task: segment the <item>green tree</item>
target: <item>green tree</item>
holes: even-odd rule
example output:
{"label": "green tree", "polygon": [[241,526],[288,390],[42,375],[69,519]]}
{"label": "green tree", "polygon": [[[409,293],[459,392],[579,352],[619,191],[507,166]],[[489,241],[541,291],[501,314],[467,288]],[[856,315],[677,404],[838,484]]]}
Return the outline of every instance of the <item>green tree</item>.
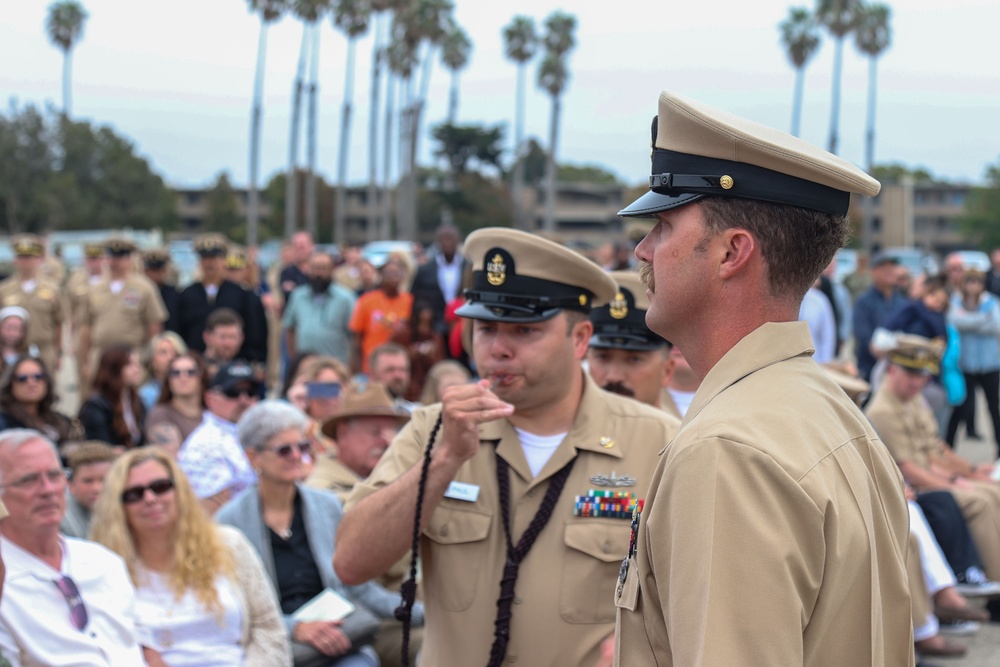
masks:
{"label": "green tree", "polygon": [[575,36],[576,20],[573,16],[557,10],[545,20],[546,31],[543,40],[546,52],[539,69],[538,85],[549,94],[552,100],[548,157],[546,169],[544,230],[551,233],[555,231],[556,161],[557,148],[561,115],[561,98],[569,79],[567,63],[567,54],[575,45]]}
{"label": "green tree", "polygon": [[487,177],[477,171],[469,170],[457,175],[454,189],[447,191],[440,187],[447,175],[440,170],[421,169],[418,174],[422,186],[418,193],[418,222],[422,237],[428,237],[439,224],[441,209],[447,207],[452,213],[452,223],[465,235],[483,227],[498,227],[511,226],[511,204],[508,191],[501,181]]}
{"label": "green tree", "polygon": [[559,182],[580,183],[590,183],[602,185],[618,185],[619,183],[615,174],[600,166],[596,165],[578,165],[560,164],[557,169],[557,174]]}
{"label": "green tree", "polygon": [[526,65],[536,54],[539,44],[539,40],[533,19],[523,15],[517,15],[502,31],[506,56],[517,64],[517,82],[516,87],[514,148],[513,152],[514,166],[512,180],[512,192],[515,226],[520,229],[528,229],[523,207],[524,161],[526,148],[524,144],[525,82]]}
{"label": "green tree", "polygon": [[456,176],[474,169],[490,168],[502,177],[503,171],[501,160],[503,151],[502,146],[504,131],[502,125],[487,127],[479,125],[459,125],[448,123],[442,123],[432,128],[432,137],[437,143],[433,154],[445,161]]}
{"label": "green tree", "polygon": [[967,237],[977,243],[981,249],[988,251],[1000,247],[1000,162],[986,167],[985,176],[987,183],[985,187],[973,188],[966,199],[965,212],[959,222],[960,229]]}
{"label": "green tree", "polygon": [[932,183],[936,180],[930,171],[924,167],[911,168],[899,163],[889,163],[891,164],[877,165],[872,168],[869,173],[875,178],[884,184],[890,183],[895,184],[901,183],[905,177],[911,179],[914,183],[921,184],[928,184]]}
{"label": "green tree", "polygon": [[862,5],[859,12],[855,34],[857,48],[869,58],[868,95],[866,121],[865,146],[865,168],[870,171],[874,163],[876,102],[877,84],[877,65],[878,59],[890,45],[892,36],[890,25],[891,11],[889,7],[883,4]]}
{"label": "green tree", "polygon": [[60,0],[50,5],[46,23],[46,28],[49,38],[63,53],[64,57],[63,80],[63,113],[67,116],[71,115],[71,74],[72,50],[82,36],[83,28],[88,15],[80,3],[75,0]]}
{"label": "green tree", "polygon": [[346,186],[353,101],[355,50],[357,39],[368,31],[372,11],[371,0],[337,0],[333,10],[333,23],[347,38],[347,55],[345,63],[345,88],[341,119],[336,196],[336,204],[334,208],[334,240],[343,244],[346,240]]}
{"label": "green tree", "polygon": [[47,193],[54,157],[45,117],[30,105],[21,112],[12,104],[8,117],[0,115],[0,155],[4,156],[0,161],[0,224],[9,233],[38,232],[47,228],[50,203]]}
{"label": "green tree", "polygon": [[793,100],[791,132],[797,138],[800,134],[801,111],[803,100],[804,72],[807,64],[817,50],[820,44],[820,39],[816,21],[808,9],[799,7],[790,9],[788,18],[779,25],[781,39],[786,51],[786,55],[796,71]]}
{"label": "green tree", "polygon": [[845,37],[855,29],[858,13],[863,0],[817,0],[816,13],[817,20],[828,30],[835,40],[835,51],[832,87],[830,126],[828,144],[829,152],[836,154],[839,140],[839,127],[840,99],[842,79],[843,44]]}
{"label": "green tree", "polygon": [[259,191],[258,184],[259,176],[260,142],[263,108],[263,95],[268,27],[279,19],[287,7],[287,0],[248,0],[249,9],[259,16],[260,23],[251,116],[249,163],[249,184],[247,222],[248,226],[246,234],[248,245],[256,245],[258,240],[259,212]]}
{"label": "green tree", "polygon": [[240,212],[238,196],[231,183],[228,172],[221,172],[217,177],[214,185],[206,194],[206,213],[203,225],[204,230],[223,234],[237,243],[242,243],[246,242],[244,220]]}

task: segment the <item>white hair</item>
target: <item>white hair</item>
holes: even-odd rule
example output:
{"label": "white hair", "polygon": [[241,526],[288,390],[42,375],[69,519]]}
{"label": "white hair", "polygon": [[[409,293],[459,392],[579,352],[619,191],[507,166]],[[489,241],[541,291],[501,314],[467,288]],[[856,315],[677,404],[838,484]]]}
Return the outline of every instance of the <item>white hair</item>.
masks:
{"label": "white hair", "polygon": [[[0,432],[0,462],[4,461],[7,455],[13,455],[24,445],[30,442],[38,440],[43,442],[50,447],[54,456],[58,461],[60,459],[57,447],[49,438],[42,433],[32,429],[21,428],[19,429],[10,429]],[[2,485],[4,469],[5,466],[0,463],[0,483]]]}
{"label": "white hair", "polygon": [[293,428],[302,430],[306,427],[308,419],[303,412],[286,401],[270,399],[259,402],[247,409],[237,422],[237,432],[239,441],[245,450],[262,451],[267,447],[267,443],[276,435],[282,432]]}

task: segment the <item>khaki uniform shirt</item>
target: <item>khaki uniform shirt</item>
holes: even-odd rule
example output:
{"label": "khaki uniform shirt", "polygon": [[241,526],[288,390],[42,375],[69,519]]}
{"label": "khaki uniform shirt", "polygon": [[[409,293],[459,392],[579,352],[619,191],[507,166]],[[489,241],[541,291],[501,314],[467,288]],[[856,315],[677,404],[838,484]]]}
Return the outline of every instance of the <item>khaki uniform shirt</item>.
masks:
{"label": "khaki uniform shirt", "polygon": [[102,350],[113,344],[127,344],[138,348],[147,341],[148,328],[152,324],[162,324],[167,318],[167,312],[157,287],[145,276],[132,272],[123,281],[122,289],[116,295],[111,289],[111,279],[101,282],[91,289],[87,300],[84,321],[91,326],[91,350]]}
{"label": "khaki uniform shirt", "polygon": [[[641,496],[647,486],[658,452],[675,433],[679,422],[659,411],[633,400],[604,392],[588,376],[578,412],[570,431],[537,477],[533,478],[515,429],[504,419],[480,426],[481,449],[463,465],[455,479],[468,492],[478,490],[478,496],[464,500],[445,497],[432,515],[422,536],[421,549],[426,622],[421,664],[436,666],[485,665],[489,658],[506,551],[496,477],[495,452],[510,465],[510,521],[513,544],[517,544],[539,507],[552,477],[574,457],[576,461],[549,520],[521,565],[516,585],[506,660],[534,667],[591,667],[599,656],[599,644],[614,631],[613,592],[629,535],[629,518],[573,516],[578,496],[589,496],[588,490],[618,491]],[[393,481],[421,461],[427,438],[441,408],[438,404],[418,409],[367,480],[356,485],[347,506]],[[635,478],[635,486],[602,487],[590,477],[610,476]]]}
{"label": "khaki uniform shirt", "polygon": [[922,396],[918,396],[904,404],[889,388],[884,381],[872,398],[865,411],[868,418],[897,463],[912,462],[922,468],[930,469],[932,459],[940,458],[943,444],[938,434],[938,428],[932,411]]}
{"label": "khaki uniform shirt", "polygon": [[679,421],[682,419],[681,413],[669,391],[666,389],[662,389],[660,396],[660,409],[674,417]]}
{"label": "khaki uniform shirt", "polygon": [[305,481],[306,485],[315,488],[332,491],[338,495],[342,501],[346,501],[347,496],[361,479],[356,473],[348,468],[337,459],[334,455],[327,453],[318,456],[313,470]]}
{"label": "khaki uniform shirt", "polygon": [[30,293],[26,293],[16,275],[8,278],[0,283],[0,307],[13,306],[20,306],[28,312],[29,318],[26,345],[36,345],[40,355],[50,372],[54,371],[55,353],[65,315],[65,308],[58,285],[39,274],[36,280],[35,289]]}
{"label": "khaki uniform shirt", "polygon": [[914,664],[906,565],[908,518],[900,473],[864,416],[811,358],[812,344],[806,323],[768,323],[742,339],[704,378],[675,440],[661,453],[639,522],[636,552],[616,597],[618,620],[615,664],[626,667],[663,666],[905,666]]}
{"label": "khaki uniform shirt", "polygon": [[93,286],[86,268],[81,268],[74,271],[67,280],[65,290],[69,305],[69,313],[74,323],[78,326],[81,324],[86,313],[86,304],[91,290]]}

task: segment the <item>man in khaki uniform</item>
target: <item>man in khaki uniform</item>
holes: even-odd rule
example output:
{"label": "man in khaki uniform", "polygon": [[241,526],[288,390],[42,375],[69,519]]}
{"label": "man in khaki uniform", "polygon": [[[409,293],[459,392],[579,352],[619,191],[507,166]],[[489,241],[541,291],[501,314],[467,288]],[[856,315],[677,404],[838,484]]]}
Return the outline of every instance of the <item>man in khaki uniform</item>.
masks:
{"label": "man in khaki uniform", "polygon": [[899,466],[905,480],[918,492],[946,490],[953,494],[967,521],[988,577],[992,580],[1000,580],[1000,486],[991,480],[992,465],[973,465],[955,453],[940,439],[938,426],[932,410],[921,394],[932,373],[938,373],[940,349],[929,340],[920,336],[906,335],[899,337],[896,348],[889,353],[885,378],[866,408],[866,414]]}
{"label": "man in khaki uniform", "polygon": [[0,283],[0,307],[19,305],[29,313],[26,345],[37,347],[41,359],[52,375],[59,369],[62,353],[62,327],[65,316],[65,308],[59,285],[44,277],[39,270],[44,251],[42,240],[34,235],[23,235],[12,240],[15,257],[15,274]]}
{"label": "man in khaki uniform", "polygon": [[161,332],[167,313],[157,288],[149,279],[134,270],[132,254],[137,248],[128,239],[112,238],[107,241],[105,246],[108,257],[109,278],[92,288],[87,301],[80,341],[81,355],[87,360],[86,377],[91,377],[102,351],[112,344],[127,344],[140,352],[151,338]]}
{"label": "man in khaki uniform", "polygon": [[[594,328],[586,316],[592,307],[607,304],[617,291],[614,281],[588,259],[553,242],[511,229],[480,229],[469,236],[463,248],[475,271],[465,305],[457,312],[473,326],[472,350],[482,381],[447,388],[441,404],[418,408],[367,480],[355,486],[338,532],[334,566],[343,582],[353,584],[382,574],[410,548],[418,486],[425,488],[420,524],[426,625],[421,663],[429,665],[497,665],[501,662],[590,667],[598,660],[601,642],[614,631],[613,591],[621,555],[628,536],[630,508],[647,484],[659,448],[672,437],[679,423],[659,410],[601,390],[580,367]],[[432,450],[424,486],[420,484],[422,459],[437,418],[442,419]]]}
{"label": "man in khaki uniform", "polygon": [[86,305],[92,288],[106,279],[105,249],[102,243],[85,243],[84,248],[84,265],[72,272],[66,283],[65,288],[73,330],[73,336],[78,377],[78,386],[80,395],[85,396],[89,393],[88,380],[84,374],[86,367],[86,358],[81,351],[80,336],[86,312]]}
{"label": "man in khaki uniform", "polygon": [[605,390],[631,397],[664,411],[680,420],[682,416],[666,388],[672,376],[674,365],[671,355],[672,345],[647,327],[645,317],[649,302],[638,274],[633,271],[618,271],[609,273],[620,289],[608,305],[593,309],[590,315],[594,330],[587,356],[588,369],[595,382]]}
{"label": "man in khaki uniform", "polygon": [[861,412],[811,358],[813,347],[806,324],[797,321],[801,298],[847,239],[850,192],[875,195],[880,185],[851,164],[792,137],[664,91],[654,120],[651,189],[619,215],[657,218],[657,224],[636,249],[651,304],[645,318],[651,329],[678,346],[702,382],[676,437],[661,453],[643,509],[634,519],[634,541],[616,587],[618,618],[615,663],[629,667],[684,665],[906,666],[914,663],[906,564],[908,517],[899,470]]}

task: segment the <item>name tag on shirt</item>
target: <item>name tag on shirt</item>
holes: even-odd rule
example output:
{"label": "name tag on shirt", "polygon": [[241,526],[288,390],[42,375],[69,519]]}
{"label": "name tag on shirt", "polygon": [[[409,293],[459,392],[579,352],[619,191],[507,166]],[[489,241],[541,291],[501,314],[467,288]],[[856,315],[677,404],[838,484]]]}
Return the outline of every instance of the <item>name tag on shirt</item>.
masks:
{"label": "name tag on shirt", "polygon": [[452,481],[449,485],[444,495],[447,498],[471,502],[476,502],[481,488],[477,485]]}

